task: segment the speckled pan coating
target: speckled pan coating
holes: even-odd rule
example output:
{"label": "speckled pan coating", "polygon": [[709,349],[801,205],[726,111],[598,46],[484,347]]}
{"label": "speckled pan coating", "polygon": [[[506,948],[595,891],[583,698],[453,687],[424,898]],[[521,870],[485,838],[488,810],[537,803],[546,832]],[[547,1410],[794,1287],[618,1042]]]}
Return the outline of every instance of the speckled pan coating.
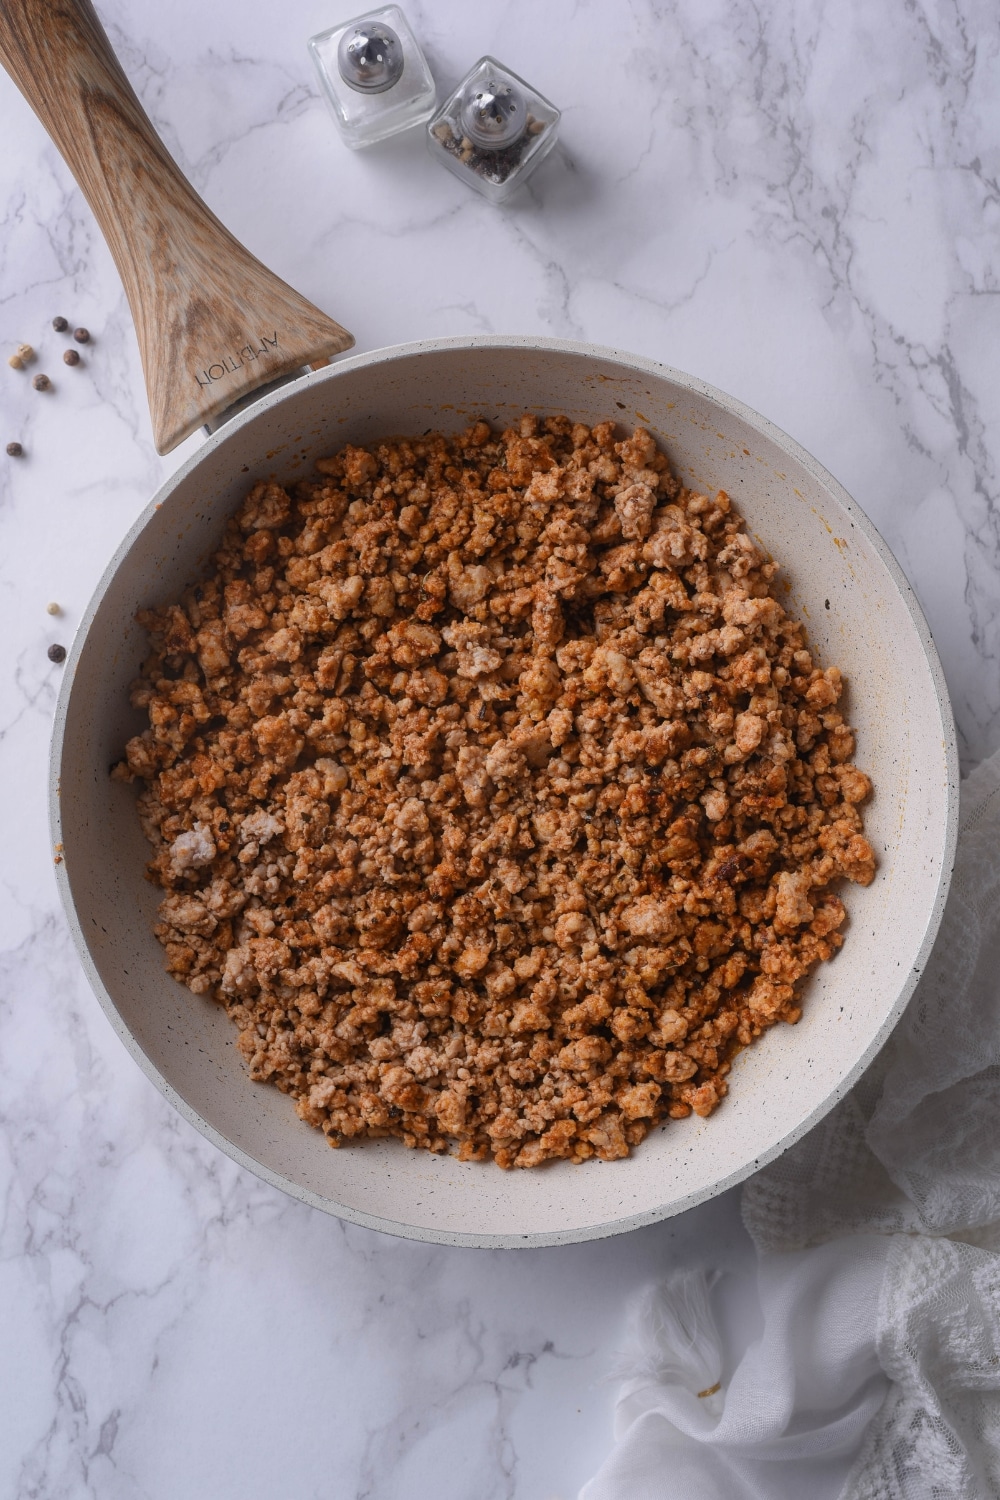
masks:
{"label": "speckled pan coating", "polygon": [[[958,773],[953,724],[942,672],[922,613],[887,547],[841,486],[790,439],[743,405],[677,370],[610,349],[514,337],[441,340],[354,357],[274,394],[223,428],[167,482],[119,548],[96,591],[67,664],[56,716],[51,773],[52,837],[63,848],[58,881],[81,958],[108,1017],[138,1063],[187,1120],[243,1166],[312,1205],[373,1228],[421,1239],[480,1247],[542,1246],[615,1234],[678,1213],[733,1185],[787,1148],[843,1096],[884,1041],[914,988],[939,924],[951,870],[957,820]],[[851,920],[844,950],[810,981],[802,1022],[775,1029],[736,1060],[728,1099],[711,1119],[672,1122],[651,1135],[628,1160],[510,1172],[373,1141],[333,1151],[275,1088],[249,1084],[225,1013],[168,978],[151,927],[160,892],[142,878],[147,849],[134,811],[134,790],[110,781],[107,769],[142,723],[126,695],[146,646],[133,614],[140,605],[169,602],[205,567],[227,516],[255,478],[309,473],[312,459],[344,443],[463,426],[476,415],[504,424],[527,409],[594,423],[609,416],[653,429],[686,484],[729,491],[756,536],[782,563],[792,609],[804,619],[821,661],[841,666],[849,680],[848,714],[858,731],[857,762],[876,784],[864,821],[881,865],[873,886],[844,892]]]}

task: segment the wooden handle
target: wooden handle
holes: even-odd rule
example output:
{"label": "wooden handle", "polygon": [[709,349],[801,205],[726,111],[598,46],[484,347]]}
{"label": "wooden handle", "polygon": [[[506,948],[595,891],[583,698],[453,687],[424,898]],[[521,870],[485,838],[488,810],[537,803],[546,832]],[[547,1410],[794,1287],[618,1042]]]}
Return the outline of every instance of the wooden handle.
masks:
{"label": "wooden handle", "polygon": [[124,285],[136,327],[157,450],[163,454],[252,390],[307,364],[320,364],[355,343],[352,336],[263,266],[221,224],[183,176],[157,136],[118,62],[89,0],[0,0],[0,59],[53,138],[85,195],[107,240]]}

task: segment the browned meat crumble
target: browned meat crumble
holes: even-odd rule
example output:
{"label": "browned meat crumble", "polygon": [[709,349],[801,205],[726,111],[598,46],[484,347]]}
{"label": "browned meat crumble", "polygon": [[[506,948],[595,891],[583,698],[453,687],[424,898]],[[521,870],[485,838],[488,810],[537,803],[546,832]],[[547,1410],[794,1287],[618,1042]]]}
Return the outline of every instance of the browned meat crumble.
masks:
{"label": "browned meat crumble", "polygon": [[858,810],[871,784],[851,762],[855,737],[838,710],[842,674],[814,663],[801,628],[774,597],[775,565],[755,546],[724,492],[712,498],[682,489],[650,435],[527,417],[500,436],[480,421],[463,433],[345,448],[292,488],[258,482],[228,526],[212,573],[174,605],[141,613],[153,647],[132,696],[151,718],[115,774],[146,783],[138,799],[155,881],[166,889],[157,930],[172,975],[226,1006],[254,1081],[272,1080],[335,1145],[358,1136],[398,1136],[408,1145],[525,1167],[553,1158],[623,1158],[661,1119],[710,1114],[725,1093],[732,1056],[777,1021],[799,1018],[801,980],[840,945],[844,909],[833,888],[842,877],[869,884],[875,865]]}

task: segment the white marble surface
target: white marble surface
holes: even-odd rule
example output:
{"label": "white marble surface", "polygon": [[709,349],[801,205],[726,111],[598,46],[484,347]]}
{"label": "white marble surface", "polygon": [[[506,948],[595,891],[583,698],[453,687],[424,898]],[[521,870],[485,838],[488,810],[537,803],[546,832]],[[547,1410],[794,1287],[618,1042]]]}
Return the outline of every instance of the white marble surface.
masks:
{"label": "white marble surface", "polygon": [[[525,193],[498,212],[431,163],[418,134],[355,156],[341,146],[319,98],[304,40],[345,13],[321,0],[284,5],[106,0],[99,7],[126,69],[173,153],[216,212],[267,263],[354,330],[361,349],[429,335],[485,331],[555,334],[620,345],[698,373],[762,411],[813,451],[850,489],[880,528],[918,591],[941,651],[968,764],[1000,743],[1000,390],[996,352],[1000,344],[1000,15],[993,0],[788,1],[678,0],[408,3],[441,88],[449,88],[480,53],[496,53],[564,108],[563,142]],[[753,1324],[752,1262],[734,1196],[620,1241],[497,1255],[424,1247],[345,1227],[284,1198],[234,1166],[173,1115],[120,1047],[83,980],[57,906],[45,816],[46,754],[58,677],[45,646],[70,637],[107,557],[159,482],[199,440],[161,461],[152,448],[133,332],[115,269],[78,190],[14,87],[0,75],[0,346],[32,341],[57,389],[45,396],[0,364],[0,777],[3,799],[0,929],[0,1495],[174,1500],[175,1496],[546,1500],[573,1495],[610,1447],[611,1363],[631,1291],[668,1266],[698,1259],[733,1269],[724,1289],[736,1344]],[[94,332],[80,368],[66,370],[49,320],[59,312]],[[16,436],[26,457],[8,461],[1,446]]]}

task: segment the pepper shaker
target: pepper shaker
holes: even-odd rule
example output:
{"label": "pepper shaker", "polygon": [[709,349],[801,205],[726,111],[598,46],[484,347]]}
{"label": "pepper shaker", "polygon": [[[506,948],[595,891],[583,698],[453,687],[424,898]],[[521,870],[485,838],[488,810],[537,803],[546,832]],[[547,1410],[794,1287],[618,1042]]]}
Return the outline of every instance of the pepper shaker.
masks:
{"label": "pepper shaker", "polygon": [[309,39],[308,47],[339,132],[351,149],[366,147],[427,120],[435,109],[436,87],[420,47],[400,7],[390,4],[338,25]]}
{"label": "pepper shaker", "polygon": [[503,200],[530,175],[555,144],[560,111],[516,74],[488,55],[478,61],[428,125],[428,143],[433,157],[476,190],[496,203]]}

